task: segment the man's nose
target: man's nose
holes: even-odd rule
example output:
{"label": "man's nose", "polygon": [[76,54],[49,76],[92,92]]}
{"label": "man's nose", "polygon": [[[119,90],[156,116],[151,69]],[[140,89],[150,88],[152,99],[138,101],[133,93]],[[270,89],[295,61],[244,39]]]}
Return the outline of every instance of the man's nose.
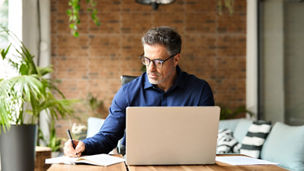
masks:
{"label": "man's nose", "polygon": [[156,66],[154,62],[155,61],[151,61],[148,66],[148,69],[151,71],[155,71],[156,70]]}

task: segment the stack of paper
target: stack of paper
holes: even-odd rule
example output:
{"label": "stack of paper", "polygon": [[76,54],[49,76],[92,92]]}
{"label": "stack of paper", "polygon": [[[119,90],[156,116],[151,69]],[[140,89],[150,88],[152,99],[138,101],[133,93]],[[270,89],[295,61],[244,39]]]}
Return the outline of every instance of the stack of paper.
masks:
{"label": "stack of paper", "polygon": [[99,155],[94,155],[82,156],[78,158],[73,158],[65,156],[53,158],[46,159],[45,162],[47,164],[75,164],[82,163],[95,165],[106,166],[126,161],[122,158],[116,157],[106,154],[97,154]]}
{"label": "stack of paper", "polygon": [[267,164],[276,165],[279,163],[276,163],[264,160],[257,159],[249,157],[241,156],[218,156],[217,158],[216,156],[216,161],[223,162],[221,163],[226,163],[232,165],[258,165]]}

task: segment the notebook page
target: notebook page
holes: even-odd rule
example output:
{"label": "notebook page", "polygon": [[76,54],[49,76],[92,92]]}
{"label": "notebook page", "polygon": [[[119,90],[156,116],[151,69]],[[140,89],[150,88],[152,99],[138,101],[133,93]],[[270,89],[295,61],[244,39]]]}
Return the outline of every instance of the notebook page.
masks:
{"label": "notebook page", "polygon": [[45,164],[75,164],[75,161],[79,158],[73,158],[65,156],[60,156],[62,157],[49,158],[45,160]]}
{"label": "notebook page", "polygon": [[122,158],[113,156],[106,154],[99,154],[97,155],[90,155],[81,157],[76,161],[77,163],[80,162],[85,161],[87,163],[97,165],[107,166],[118,163],[126,161]]}
{"label": "notebook page", "polygon": [[118,157],[116,157],[106,154],[97,154],[99,155],[94,155],[82,156],[78,158],[73,158],[65,156],[64,156],[53,158],[46,159],[45,162],[47,164],[70,164],[83,163],[95,165],[106,166],[126,161],[122,158]]}

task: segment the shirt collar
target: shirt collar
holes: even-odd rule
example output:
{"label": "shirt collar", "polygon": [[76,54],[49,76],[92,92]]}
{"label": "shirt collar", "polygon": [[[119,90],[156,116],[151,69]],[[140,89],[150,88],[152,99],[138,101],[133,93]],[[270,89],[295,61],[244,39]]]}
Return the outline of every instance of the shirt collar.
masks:
{"label": "shirt collar", "polygon": [[[181,70],[179,66],[177,66],[176,69],[177,74],[177,78],[174,83],[172,87],[170,89],[177,87],[179,87],[183,88],[185,83],[184,79],[184,75],[182,70]],[[153,88],[157,88],[157,87],[150,83],[148,79],[147,73],[145,73],[144,76],[145,80],[144,85],[144,89]]]}
{"label": "shirt collar", "polygon": [[154,87],[149,81],[148,78],[146,71],[144,74],[145,81],[144,84],[144,89],[146,89]]}
{"label": "shirt collar", "polygon": [[177,80],[176,78],[175,82],[173,86],[177,86],[178,87],[183,88],[185,84],[185,77],[184,73],[180,68],[179,66],[176,67],[177,71]]}

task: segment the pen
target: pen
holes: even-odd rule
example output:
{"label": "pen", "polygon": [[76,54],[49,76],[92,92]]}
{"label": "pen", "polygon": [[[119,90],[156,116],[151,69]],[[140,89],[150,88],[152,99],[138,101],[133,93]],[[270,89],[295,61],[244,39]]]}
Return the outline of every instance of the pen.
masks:
{"label": "pen", "polygon": [[75,144],[74,144],[69,128],[67,131],[68,136],[71,141],[73,147],[75,150]]}

